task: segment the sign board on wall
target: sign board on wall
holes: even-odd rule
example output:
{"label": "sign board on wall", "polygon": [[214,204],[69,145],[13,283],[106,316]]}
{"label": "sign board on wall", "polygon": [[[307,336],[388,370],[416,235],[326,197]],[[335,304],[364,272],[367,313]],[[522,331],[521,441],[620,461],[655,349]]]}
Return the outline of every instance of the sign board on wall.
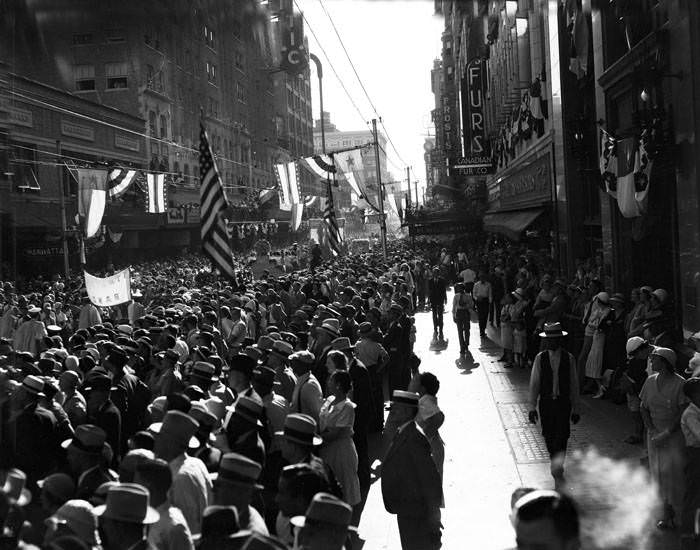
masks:
{"label": "sign board on wall", "polygon": [[88,141],[95,141],[94,129],[89,127],[62,119],[61,122],[61,134],[67,136],[73,137]]}
{"label": "sign board on wall", "polygon": [[501,207],[526,207],[541,204],[550,200],[552,187],[551,174],[551,156],[548,151],[544,156],[537,158],[517,172],[500,180],[500,201]]}
{"label": "sign board on wall", "polygon": [[114,143],[116,148],[118,148],[136,152],[140,152],[140,142],[139,138],[116,132],[114,136]]}

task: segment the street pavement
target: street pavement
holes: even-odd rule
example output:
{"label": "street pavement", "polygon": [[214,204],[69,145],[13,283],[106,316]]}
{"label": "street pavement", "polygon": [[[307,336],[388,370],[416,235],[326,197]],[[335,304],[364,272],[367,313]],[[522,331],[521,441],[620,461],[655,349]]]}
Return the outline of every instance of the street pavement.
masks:
{"label": "street pavement", "polygon": [[[416,313],[417,340],[414,350],[422,360],[420,370],[433,372],[440,379],[439,404],[447,418],[440,432],[445,443],[443,533],[443,549],[473,548],[501,550],[515,547],[513,531],[509,518],[511,493],[518,487],[553,488],[548,458],[539,426],[527,423],[529,369],[507,369],[497,361],[501,353],[496,332],[489,326],[486,339],[479,338],[478,324],[472,323],[468,356],[460,358],[456,331],[450,312],[445,311],[445,346],[439,346],[432,342],[432,321],[430,312]],[[609,470],[611,464],[621,464],[630,468],[621,474],[625,479],[636,480],[640,494],[652,492],[640,465],[645,454],[643,447],[628,445],[622,441],[631,433],[631,423],[626,406],[584,397],[581,409],[582,422],[573,427],[566,461],[576,452],[595,447],[600,454],[619,461],[604,463]],[[401,550],[395,517],[385,511],[382,500],[380,482],[376,481],[372,485],[359,526],[360,547],[369,550]],[[654,526],[655,512],[648,511],[650,518],[635,509],[637,532],[643,530],[648,540],[641,536],[613,544],[609,538],[597,543],[589,541],[585,548],[643,548],[647,550],[675,550],[678,546],[676,535],[656,533]],[[586,517],[612,516],[610,503],[616,495],[608,495],[608,502],[599,494],[608,491],[588,482],[587,488],[571,486],[571,492],[579,497]],[[626,512],[625,508],[613,511],[618,524]],[[599,533],[600,521],[588,530]],[[634,490],[635,485],[630,480],[628,489]],[[605,481],[607,473],[598,477]],[[606,532],[614,530],[607,525]]]}

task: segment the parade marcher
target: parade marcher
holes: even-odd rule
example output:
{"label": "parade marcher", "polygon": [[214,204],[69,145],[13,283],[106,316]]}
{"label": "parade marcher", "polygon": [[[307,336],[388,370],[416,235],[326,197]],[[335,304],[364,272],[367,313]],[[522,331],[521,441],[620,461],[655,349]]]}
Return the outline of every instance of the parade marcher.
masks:
{"label": "parade marcher", "polygon": [[304,516],[296,516],[291,519],[292,524],[298,528],[297,547],[309,550],[343,550],[350,531],[355,531],[350,524],[352,513],[351,507],[331,494],[325,493],[318,493],[313,498]]}
{"label": "parade marcher", "polygon": [[74,428],[77,426],[86,422],[87,414],[87,403],[85,398],[78,389],[81,384],[82,378],[81,374],[75,370],[66,370],[59,376],[59,387],[64,396],[64,401],[62,406]]}
{"label": "parade marcher", "polygon": [[382,344],[389,354],[389,360],[387,368],[388,372],[388,382],[390,393],[396,389],[406,389],[411,376],[406,364],[406,360],[408,353],[405,342],[404,333],[404,328],[401,323],[401,319],[403,315],[403,310],[399,304],[392,304],[389,310],[389,325]]}
{"label": "parade marcher", "polygon": [[78,329],[86,329],[102,324],[102,321],[100,313],[98,309],[90,300],[89,296],[83,296],[82,301],[82,305],[79,312],[78,325]]}
{"label": "parade marcher", "polygon": [[474,309],[474,303],[471,295],[465,291],[465,287],[463,283],[457,283],[455,286],[455,293],[453,299],[452,309],[453,319],[457,327],[460,349],[460,354],[466,354],[468,350],[470,329],[471,314]]}
{"label": "parade marcher", "polygon": [[205,401],[194,401],[188,414],[197,421],[199,425],[195,434],[200,446],[195,449],[189,449],[188,454],[200,459],[210,473],[217,471],[222,455],[221,449],[214,445],[216,438],[213,432],[218,430],[221,426],[220,420],[208,408]]}
{"label": "parade marcher", "polygon": [[40,308],[31,306],[27,311],[26,320],[20,320],[13,337],[13,344],[14,350],[21,352],[28,352],[36,357],[39,353],[45,349],[44,339],[49,337],[44,323],[38,319],[41,312]]}
{"label": "parade marcher", "polygon": [[567,333],[563,331],[560,322],[544,325],[544,330],[539,336],[543,339],[544,351],[538,353],[533,364],[530,380],[529,421],[533,424],[540,420],[544,439],[550,456],[552,477],[558,482],[563,480],[563,466],[570,430],[570,423],[577,424],[581,418],[578,413],[579,395],[578,380],[575,359],[563,346],[563,340]]}
{"label": "parade marcher", "polygon": [[652,478],[657,484],[663,504],[663,516],[656,525],[660,529],[675,529],[675,518],[679,516],[682,505],[684,480],[683,476],[684,440],[680,424],[682,414],[687,404],[687,400],[683,392],[684,379],[675,372],[676,362],[676,354],[672,349],[656,347],[651,353],[650,360],[653,373],[647,378],[640,393],[640,410],[647,432],[647,447],[649,455],[649,467]]}
{"label": "parade marcher", "polygon": [[94,512],[99,518],[99,530],[101,534],[102,543],[105,550],[156,550],[147,539],[146,527],[157,522],[159,518],[158,512],[151,506],[148,490],[140,485],[129,483],[122,483],[110,488],[107,494],[106,504],[96,507]]}
{"label": "parade marcher", "polygon": [[429,281],[429,301],[431,308],[433,319],[433,339],[437,339],[444,340],[443,329],[443,319],[444,309],[447,302],[447,285],[444,278],[440,274],[440,269],[436,267],[432,272],[432,276]]}
{"label": "parade marcher", "polygon": [[440,476],[431,454],[430,444],[415,420],[418,410],[419,396],[415,393],[397,390],[392,397],[392,411],[400,424],[382,463],[381,486],[385,509],[392,514],[396,514],[402,546],[404,550],[422,550],[439,549],[441,545],[441,508],[443,496]]}

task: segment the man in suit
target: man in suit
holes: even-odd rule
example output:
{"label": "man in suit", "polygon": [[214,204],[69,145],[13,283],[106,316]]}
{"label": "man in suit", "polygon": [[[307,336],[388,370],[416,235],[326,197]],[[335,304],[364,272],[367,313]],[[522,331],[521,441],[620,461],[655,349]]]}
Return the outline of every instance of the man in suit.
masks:
{"label": "man in suit", "polygon": [[119,453],[121,443],[122,429],[121,413],[111,399],[112,379],[106,375],[97,374],[90,378],[84,391],[87,396],[87,417],[89,422],[102,429],[106,434],[106,441],[111,446],[116,458]]}
{"label": "man in suit", "polygon": [[434,335],[432,336],[436,339],[439,335],[440,340],[444,340],[443,331],[443,319],[444,309],[447,302],[447,293],[446,295],[447,286],[445,280],[441,277],[439,268],[435,267],[432,272],[432,276],[428,283],[428,287],[429,301],[431,308],[433,319]]}
{"label": "man in suit", "polygon": [[430,444],[415,420],[418,409],[419,396],[415,393],[398,390],[393,393],[392,404],[392,413],[398,425],[397,429],[382,463],[381,484],[385,509],[392,514],[396,514],[403,550],[436,550],[441,548],[441,511],[443,494],[440,476],[431,455]]}
{"label": "man in suit", "polygon": [[409,370],[406,364],[405,333],[401,320],[403,314],[403,310],[399,304],[395,303],[391,305],[389,312],[389,326],[383,341],[383,345],[389,356],[388,368],[389,382],[389,390],[392,391],[396,389],[406,389],[410,378]]}
{"label": "man in suit", "polygon": [[547,323],[539,335],[542,339],[545,349],[536,356],[533,364],[530,381],[530,400],[529,421],[534,424],[540,419],[544,439],[551,461],[551,473],[557,483],[563,481],[563,458],[565,454],[570,433],[570,422],[576,424],[581,419],[578,413],[579,389],[575,357],[563,348],[563,340],[567,333],[563,331],[560,323]]}

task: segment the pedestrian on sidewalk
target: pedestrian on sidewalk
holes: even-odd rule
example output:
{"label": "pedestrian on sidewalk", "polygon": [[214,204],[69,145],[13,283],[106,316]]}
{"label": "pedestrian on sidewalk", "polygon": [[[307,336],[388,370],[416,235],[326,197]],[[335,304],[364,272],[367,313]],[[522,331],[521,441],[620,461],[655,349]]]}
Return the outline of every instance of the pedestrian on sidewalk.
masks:
{"label": "pedestrian on sidewalk", "polygon": [[478,316],[479,329],[481,338],[486,338],[486,328],[488,321],[489,312],[493,298],[491,283],[487,279],[487,272],[481,271],[479,275],[479,280],[475,283],[472,291],[472,295],[474,299]]}
{"label": "pedestrian on sidewalk", "polygon": [[470,335],[470,326],[471,314],[474,309],[474,303],[471,295],[465,291],[465,287],[463,283],[457,283],[455,286],[455,293],[452,306],[453,319],[457,327],[461,355],[466,354],[468,350]]}
{"label": "pedestrian on sidewalk", "polygon": [[441,506],[443,494],[439,473],[432,457],[430,443],[415,421],[418,411],[419,397],[417,393],[396,390],[392,396],[392,410],[398,429],[385,456],[382,465],[381,486],[385,509],[392,514],[396,513],[402,550],[437,550],[441,548]]}
{"label": "pedestrian on sidewalk", "polygon": [[626,351],[628,359],[627,366],[621,378],[621,387],[626,393],[627,405],[633,419],[633,433],[624,441],[629,444],[639,444],[643,442],[644,436],[644,425],[640,411],[640,400],[639,395],[647,378],[647,366],[648,358],[654,348],[638,335],[628,339],[626,346]]}
{"label": "pedestrian on sidewalk", "polygon": [[513,365],[513,330],[512,315],[514,308],[513,301],[513,297],[511,293],[507,293],[503,298],[503,304],[500,313],[500,342],[503,349],[503,354],[499,361],[505,362],[505,367],[510,369]]}
{"label": "pedestrian on sidewalk", "polygon": [[577,424],[580,419],[578,412],[579,392],[575,358],[563,346],[567,332],[563,331],[560,322],[544,325],[544,330],[539,336],[543,339],[545,350],[536,355],[530,378],[530,408],[527,419],[533,424],[540,420],[544,439],[551,461],[550,471],[556,482],[563,481],[564,462],[570,430],[570,423]]}
{"label": "pedestrian on sidewalk", "polygon": [[444,309],[447,302],[447,293],[446,295],[447,286],[445,280],[440,274],[440,269],[434,266],[431,278],[429,282],[429,300],[432,313],[434,333],[432,338],[437,339],[444,340],[443,329],[443,319]]}
{"label": "pedestrian on sidewalk", "polygon": [[681,527],[683,535],[693,535],[696,511],[700,506],[700,378],[691,378],[683,384],[683,392],[690,404],[683,413],[681,419],[681,429],[684,436],[685,446],[685,488],[683,504]]}

